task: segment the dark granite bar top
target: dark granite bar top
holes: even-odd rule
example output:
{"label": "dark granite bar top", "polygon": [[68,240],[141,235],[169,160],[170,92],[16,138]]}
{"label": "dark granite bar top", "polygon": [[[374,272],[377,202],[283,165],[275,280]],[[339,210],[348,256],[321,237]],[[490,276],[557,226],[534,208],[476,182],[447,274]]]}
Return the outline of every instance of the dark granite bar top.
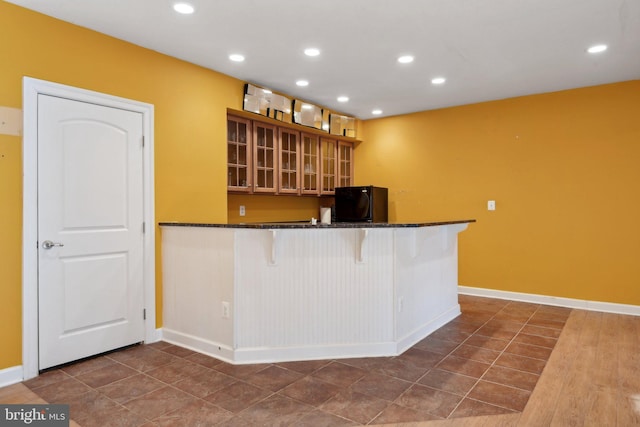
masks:
{"label": "dark granite bar top", "polygon": [[253,229],[328,229],[351,228],[412,228],[436,226],[469,223],[477,222],[474,218],[464,220],[443,221],[433,222],[409,223],[380,223],[358,222],[340,222],[328,224],[321,224],[319,221],[316,225],[312,225],[309,221],[301,221],[261,223],[214,224],[210,223],[193,223],[171,222],[160,222],[159,226],[195,227],[228,228]]}

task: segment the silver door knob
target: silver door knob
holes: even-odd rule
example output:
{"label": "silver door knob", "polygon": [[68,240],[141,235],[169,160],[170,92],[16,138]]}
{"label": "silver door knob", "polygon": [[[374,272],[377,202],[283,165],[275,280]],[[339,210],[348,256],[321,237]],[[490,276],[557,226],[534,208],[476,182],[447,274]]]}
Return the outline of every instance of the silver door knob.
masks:
{"label": "silver door knob", "polygon": [[51,249],[51,248],[56,246],[59,247],[63,247],[64,245],[63,243],[55,242],[53,242],[49,240],[46,240],[42,242],[42,247],[45,249]]}

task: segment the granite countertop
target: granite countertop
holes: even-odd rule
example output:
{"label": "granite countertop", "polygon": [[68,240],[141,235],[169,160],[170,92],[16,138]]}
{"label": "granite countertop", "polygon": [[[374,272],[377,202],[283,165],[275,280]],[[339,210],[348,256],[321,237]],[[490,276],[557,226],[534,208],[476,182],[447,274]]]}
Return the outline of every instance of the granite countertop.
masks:
{"label": "granite countertop", "polygon": [[160,222],[159,226],[196,227],[230,228],[251,229],[327,229],[350,228],[412,228],[436,226],[469,223],[477,222],[475,219],[466,219],[464,220],[441,221],[433,222],[405,223],[380,223],[358,222],[340,222],[328,224],[321,224],[319,221],[315,226],[308,221],[273,222],[259,223],[214,224],[212,223],[194,223],[172,222]]}

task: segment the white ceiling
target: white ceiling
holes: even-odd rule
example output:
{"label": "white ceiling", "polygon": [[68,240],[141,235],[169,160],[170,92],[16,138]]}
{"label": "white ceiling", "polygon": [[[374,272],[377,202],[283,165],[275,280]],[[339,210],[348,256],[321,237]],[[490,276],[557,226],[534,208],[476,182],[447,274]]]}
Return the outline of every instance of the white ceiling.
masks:
{"label": "white ceiling", "polygon": [[[364,119],[373,117],[371,111],[377,107],[387,116],[451,106],[640,78],[640,0],[251,0],[185,0],[197,9],[193,15],[178,15],[172,10],[173,0],[7,0],[12,3],[170,55],[309,102]],[[587,54],[586,47],[604,42],[610,49],[598,55]],[[303,55],[303,48],[318,47],[322,55],[313,58]],[[400,64],[396,60],[402,54],[415,55],[413,64]],[[242,63],[230,62],[228,55],[241,52],[247,59]],[[436,76],[447,77],[444,85],[434,86],[429,81]],[[337,95],[347,95],[351,100],[344,104],[336,102]],[[299,79],[309,80],[309,86],[301,88],[294,83]]]}

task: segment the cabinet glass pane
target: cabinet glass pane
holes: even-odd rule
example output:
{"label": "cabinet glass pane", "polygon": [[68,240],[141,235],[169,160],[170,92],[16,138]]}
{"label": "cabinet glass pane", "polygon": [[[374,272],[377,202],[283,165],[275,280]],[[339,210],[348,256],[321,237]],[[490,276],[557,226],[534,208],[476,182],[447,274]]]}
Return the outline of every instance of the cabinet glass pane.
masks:
{"label": "cabinet glass pane", "polygon": [[321,191],[324,193],[335,191],[336,181],[336,167],[337,169],[336,160],[337,162],[336,155],[337,155],[336,146],[337,141],[329,140],[321,140],[322,152],[322,174],[321,178],[322,182],[322,187]]}
{"label": "cabinet glass pane", "polygon": [[302,178],[302,188],[303,192],[318,194],[317,193],[319,189],[318,180],[318,165],[319,155],[318,138],[302,134],[302,166],[301,170],[303,175]]}
{"label": "cabinet glass pane", "polygon": [[229,118],[227,121],[227,139],[228,186],[238,189],[248,189],[248,172],[247,168],[248,164],[247,145],[249,141],[248,134],[249,128],[247,122],[242,119]]}

